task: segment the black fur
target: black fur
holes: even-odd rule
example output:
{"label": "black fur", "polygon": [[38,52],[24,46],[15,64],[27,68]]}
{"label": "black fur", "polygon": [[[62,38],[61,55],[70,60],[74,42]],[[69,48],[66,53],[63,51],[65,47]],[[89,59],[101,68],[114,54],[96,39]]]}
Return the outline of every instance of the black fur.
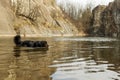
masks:
{"label": "black fur", "polygon": [[28,40],[24,41],[21,41],[21,36],[20,35],[16,35],[14,38],[14,42],[16,45],[17,46],[30,47],[48,47],[47,41],[32,41]]}
{"label": "black fur", "polygon": [[20,35],[16,35],[14,38],[14,43],[17,45],[15,46],[20,46],[21,44],[21,39]]}

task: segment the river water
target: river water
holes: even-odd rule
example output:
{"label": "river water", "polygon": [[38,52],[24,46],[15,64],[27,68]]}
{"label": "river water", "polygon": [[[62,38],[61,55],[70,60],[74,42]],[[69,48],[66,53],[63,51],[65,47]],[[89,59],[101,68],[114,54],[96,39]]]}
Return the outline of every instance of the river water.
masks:
{"label": "river water", "polygon": [[27,39],[34,40],[47,40],[49,45],[49,49],[45,50],[29,48],[15,47],[12,38],[2,38],[1,36],[0,41],[0,80],[120,80],[120,46],[117,39],[110,38],[90,37],[64,37],[44,38],[29,38]]}

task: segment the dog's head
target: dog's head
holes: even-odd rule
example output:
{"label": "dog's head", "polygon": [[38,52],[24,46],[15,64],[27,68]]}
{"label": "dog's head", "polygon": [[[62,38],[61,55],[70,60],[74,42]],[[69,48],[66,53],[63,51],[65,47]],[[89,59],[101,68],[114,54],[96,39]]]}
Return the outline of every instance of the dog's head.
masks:
{"label": "dog's head", "polygon": [[18,47],[21,43],[21,36],[20,35],[16,35],[14,38],[14,42]]}

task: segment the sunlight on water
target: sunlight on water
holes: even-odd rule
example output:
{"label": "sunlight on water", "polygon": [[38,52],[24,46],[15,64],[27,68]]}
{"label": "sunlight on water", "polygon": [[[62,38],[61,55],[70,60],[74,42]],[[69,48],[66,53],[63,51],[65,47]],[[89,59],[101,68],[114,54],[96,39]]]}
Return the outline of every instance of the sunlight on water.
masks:
{"label": "sunlight on water", "polygon": [[[67,57],[65,60],[65,57],[63,61],[57,61],[58,63],[54,65],[48,66],[51,67],[56,67],[57,69],[55,73],[50,76],[54,79],[52,80],[91,80],[89,79],[94,80],[120,80],[119,73],[113,71],[107,70],[110,65],[106,63],[107,64],[99,64],[93,60],[88,60],[88,58],[82,59],[84,58],[77,59],[79,60],[73,60],[75,59],[71,60],[76,62],[71,62],[67,63],[66,61]],[[59,62],[65,62],[63,63],[59,64],[61,63]],[[107,61],[103,61],[103,63],[105,62]]]}
{"label": "sunlight on water", "polygon": [[[14,46],[12,38],[0,38],[0,80],[120,80],[120,51],[118,42],[116,39],[112,38],[88,37],[72,37],[74,38],[68,37],[57,37],[55,38],[42,38],[43,40],[47,40],[49,45],[49,49],[47,50],[31,48],[21,47],[16,47]],[[30,38],[28,39],[35,40],[41,40],[41,38]]]}
{"label": "sunlight on water", "polygon": [[103,42],[112,41],[116,41],[118,40],[113,38],[109,38],[97,37],[85,37],[75,38],[71,38],[67,37],[69,38],[56,38],[56,41],[85,41],[98,42]]}

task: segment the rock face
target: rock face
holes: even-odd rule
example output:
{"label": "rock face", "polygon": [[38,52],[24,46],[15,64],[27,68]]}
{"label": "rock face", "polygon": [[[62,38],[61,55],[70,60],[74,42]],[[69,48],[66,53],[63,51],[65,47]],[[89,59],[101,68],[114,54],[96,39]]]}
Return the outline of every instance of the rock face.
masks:
{"label": "rock face", "polygon": [[114,2],[110,3],[109,4],[109,5],[105,7],[106,6],[97,6],[93,11],[93,24],[92,25],[94,29],[93,30],[93,35],[104,36],[115,37],[119,37],[120,35],[120,7],[119,3],[120,5],[120,0],[115,0]]}
{"label": "rock face", "polygon": [[[7,0],[0,0],[0,12],[1,10],[0,15],[0,35],[10,35],[15,34],[15,32],[12,25],[13,23],[13,21],[14,17],[13,12],[10,7],[9,1]],[[7,6],[6,7],[6,5],[7,5]]]}
{"label": "rock face", "polygon": [[95,7],[93,11],[92,10],[93,18],[92,22],[93,20],[92,25],[93,29],[92,27],[93,31],[93,35],[98,36],[103,36],[104,34],[103,30],[104,32],[104,30],[101,25],[102,23],[101,17],[103,17],[101,15],[106,7],[107,6],[102,5],[98,5],[100,6]]}
{"label": "rock face", "polygon": [[118,37],[120,33],[119,29],[120,31],[120,6],[117,4],[120,4],[120,1],[119,0],[115,0],[115,2],[109,4],[108,6],[104,11],[101,16],[102,16],[102,24],[105,28],[105,35],[107,36],[111,36]]}
{"label": "rock face", "polygon": [[17,32],[19,30],[21,34],[25,34],[31,36],[50,36],[67,35],[74,35],[78,33],[78,31],[76,27],[67,19],[65,19],[64,14],[63,16],[62,12],[57,5],[56,5],[54,0],[10,0],[4,1],[6,0],[1,0],[0,3],[0,11],[1,9],[2,13],[0,13],[0,30],[0,35],[5,34],[5,35],[14,34],[12,35],[16,34],[15,31]]}

